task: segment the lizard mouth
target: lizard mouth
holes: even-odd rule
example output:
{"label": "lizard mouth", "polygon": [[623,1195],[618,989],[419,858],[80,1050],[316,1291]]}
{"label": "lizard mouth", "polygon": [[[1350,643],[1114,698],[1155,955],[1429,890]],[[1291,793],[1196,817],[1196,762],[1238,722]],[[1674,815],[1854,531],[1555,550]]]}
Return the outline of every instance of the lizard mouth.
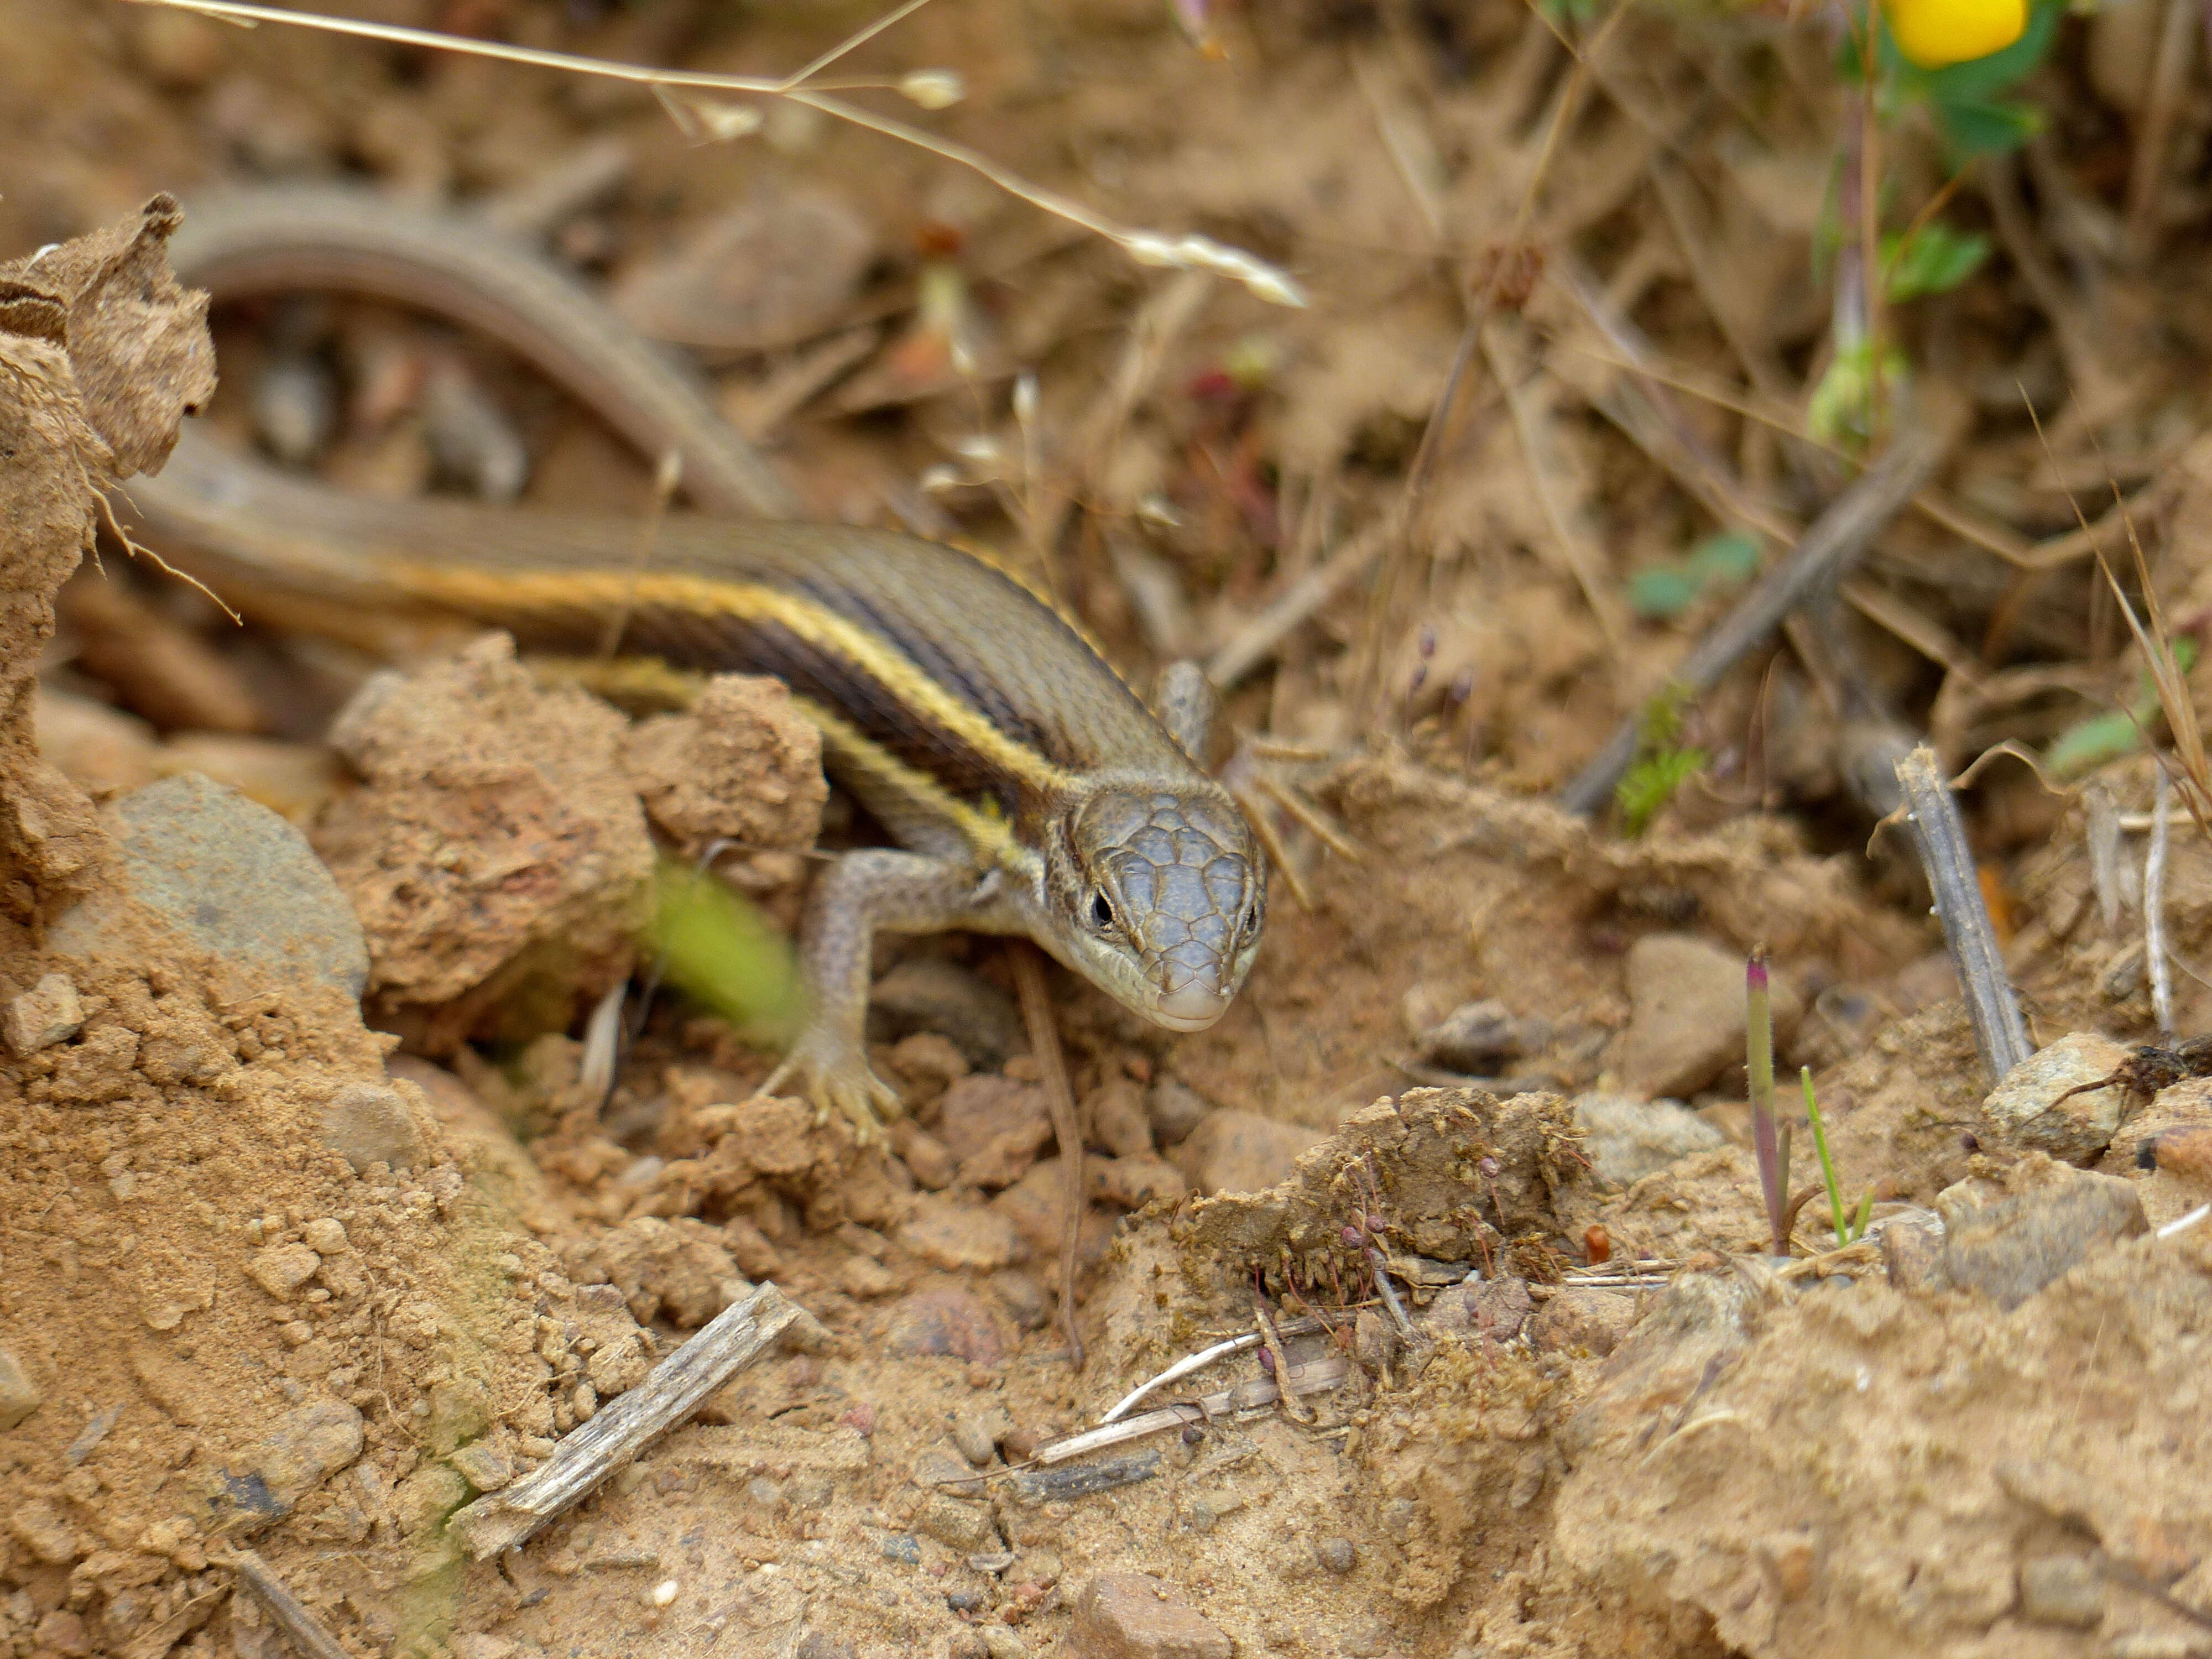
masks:
{"label": "lizard mouth", "polygon": [[1152,1006],[1152,1017],[1157,1024],[1173,1030],[1187,1032],[1204,1030],[1217,1022],[1230,1005],[1230,999],[1202,983],[1193,981],[1159,996]]}

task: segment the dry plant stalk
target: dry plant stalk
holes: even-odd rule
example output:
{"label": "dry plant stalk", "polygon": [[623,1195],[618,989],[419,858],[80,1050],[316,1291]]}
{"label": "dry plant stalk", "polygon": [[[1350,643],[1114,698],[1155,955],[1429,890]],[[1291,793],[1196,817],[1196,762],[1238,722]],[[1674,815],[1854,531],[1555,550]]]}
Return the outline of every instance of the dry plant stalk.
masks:
{"label": "dry plant stalk", "polygon": [[1923,744],[1895,768],[1905,796],[1905,816],[1935,897],[1935,906],[1961,988],[1984,1071],[1992,1087],[2033,1054],[1958,812],[1933,750]]}
{"label": "dry plant stalk", "polygon": [[[1261,1376],[1186,1404],[1169,1407],[1106,1424],[1039,1449],[1033,1461],[1040,1465],[1048,1466],[1125,1441],[1244,1411],[1261,1409],[1338,1387],[1351,1376],[1351,1362],[1340,1355],[1326,1355],[1301,1365],[1280,1364],[1274,1377]],[[1310,1407],[1293,1407],[1307,1422],[1312,1420]]]}
{"label": "dry plant stalk", "polygon": [[[1903,432],[1885,455],[1830,505],[1787,556],[1755,584],[1692,651],[1668,680],[1686,697],[1699,698],[1817,590],[1840,579],[1933,473],[1957,431],[1954,422],[1939,428],[1923,427]],[[1562,793],[1559,802],[1571,812],[1589,817],[1601,811],[1634,760],[1644,729],[1644,712],[1640,706],[1625,719],[1606,747]]]}
{"label": "dry plant stalk", "polygon": [[510,1486],[482,1497],[454,1514],[448,1524],[453,1535],[479,1561],[520,1545],[584,1497],[656,1439],[687,1419],[708,1395],[791,1335],[803,1341],[823,1341],[828,1334],[807,1310],[786,1298],[772,1283],[763,1282],[748,1297],[732,1304],[657,1365],[639,1385],[619,1396],[560,1443],[549,1462]]}
{"label": "dry plant stalk", "polygon": [[243,1548],[234,1548],[224,1564],[232,1567],[239,1584],[248,1591],[303,1659],[352,1659],[349,1655],[256,1553]]}

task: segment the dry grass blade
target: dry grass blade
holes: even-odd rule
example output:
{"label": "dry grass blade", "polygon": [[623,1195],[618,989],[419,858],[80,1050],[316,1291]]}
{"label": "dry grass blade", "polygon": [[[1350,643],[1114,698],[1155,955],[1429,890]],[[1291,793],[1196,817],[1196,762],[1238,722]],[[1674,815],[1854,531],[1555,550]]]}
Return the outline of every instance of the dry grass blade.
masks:
{"label": "dry grass blade", "polygon": [[1565,451],[1556,428],[1552,398],[1530,388],[1537,375],[1525,373],[1506,357],[1507,348],[1492,331],[1485,331],[1481,343],[1485,357],[1507,401],[1524,460],[1540,505],[1558,543],[1562,563],[1582,592],[1611,652],[1618,655],[1628,623],[1626,609],[1603,565],[1588,514],[1589,494]]}
{"label": "dry grass blade", "polygon": [[[2129,542],[2148,619],[2138,615],[2078,503],[2068,495],[2081,533],[2088,538],[2100,572],[2143,658],[2170,732],[2176,761],[2181,769],[2182,800],[2202,834],[2212,842],[2212,822],[2208,822],[2208,810],[2212,810],[2212,760],[2208,758],[2201,727],[2185,672],[2174,651],[2172,635],[2132,515],[2115,483],[2112,492]],[[2039,416],[2023,387],[2021,392],[2047,457],[2056,459]],[[2145,733],[2146,746],[2158,753]]]}
{"label": "dry grass blade", "polygon": [[[264,22],[295,25],[386,43],[442,51],[645,85],[666,100],[665,88],[692,88],[786,99],[915,147],[970,169],[1018,198],[1112,242],[1139,264],[1207,271],[1230,277],[1269,303],[1303,307],[1304,295],[1288,274],[1244,251],[1192,233],[1177,235],[1121,226],[1066,197],[1037,185],[975,149],[800,86],[798,77],[772,78],[629,64],[388,24],[301,13],[235,0],[134,0],[134,3],[167,7],[251,27]],[[917,7],[920,0],[909,3],[816,61],[815,67],[830,61]],[[730,136],[740,136],[757,124],[738,120]],[[698,112],[708,128],[714,125],[708,112]]]}

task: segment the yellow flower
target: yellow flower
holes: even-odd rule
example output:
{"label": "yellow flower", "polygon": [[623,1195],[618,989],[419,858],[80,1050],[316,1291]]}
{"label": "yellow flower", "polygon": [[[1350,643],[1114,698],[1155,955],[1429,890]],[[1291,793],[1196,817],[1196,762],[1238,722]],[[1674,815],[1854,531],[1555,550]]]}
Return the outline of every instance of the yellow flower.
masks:
{"label": "yellow flower", "polygon": [[2025,33],[2027,19],[2027,0],[1884,0],[1884,6],[1893,36],[1903,56],[1917,66],[1929,70],[1984,57],[2013,45]]}

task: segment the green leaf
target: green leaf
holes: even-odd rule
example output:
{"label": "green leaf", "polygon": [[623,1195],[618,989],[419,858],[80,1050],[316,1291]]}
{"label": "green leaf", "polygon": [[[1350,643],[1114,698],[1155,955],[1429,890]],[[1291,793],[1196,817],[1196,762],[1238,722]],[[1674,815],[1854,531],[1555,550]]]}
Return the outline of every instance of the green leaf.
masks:
{"label": "green leaf", "polygon": [[1984,261],[1991,246],[1987,238],[1978,234],[1956,232],[1940,222],[1931,222],[1907,237],[1892,234],[1882,238],[1881,253],[1887,300],[1895,304],[1926,295],[1945,293],[1959,286]]}
{"label": "green leaf", "polygon": [[2069,728],[2053,742],[2045,756],[2045,764],[2057,778],[2065,779],[2083,775],[2110,762],[2136,752],[2142,745],[2142,729],[2127,713],[2114,712],[2092,717]]}
{"label": "green leaf", "polygon": [[1759,562],[1759,544],[1744,532],[1731,530],[1715,533],[1698,544],[1687,556],[1686,568],[1711,585],[1740,586],[1757,574]]}
{"label": "green leaf", "polygon": [[1948,148],[1957,160],[2006,153],[2021,146],[2042,131],[2045,121],[2041,109],[2025,102],[2003,100],[1984,102],[1937,100],[1935,106]]}
{"label": "green leaf", "polygon": [[1669,620],[1690,610],[1699,596],[1703,584],[1685,568],[1672,563],[1650,567],[1637,573],[1628,583],[1627,599],[1632,610],[1638,616],[1651,620]]}

